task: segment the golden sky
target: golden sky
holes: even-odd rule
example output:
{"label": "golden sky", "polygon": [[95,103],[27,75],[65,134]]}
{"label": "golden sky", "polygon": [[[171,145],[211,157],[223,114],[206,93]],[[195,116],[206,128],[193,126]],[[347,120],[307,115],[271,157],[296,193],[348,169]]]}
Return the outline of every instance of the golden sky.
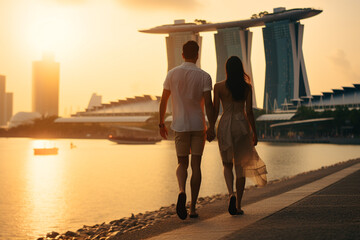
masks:
{"label": "golden sky", "polygon": [[[160,95],[167,69],[165,35],[139,33],[138,29],[144,29],[164,24],[172,24],[174,19],[184,19],[188,22],[198,19],[205,19],[211,22],[219,22],[239,20],[249,18],[252,14],[264,11],[272,12],[274,7],[299,8],[311,7],[324,10],[320,15],[300,21],[305,25],[303,49],[311,94],[316,94],[360,82],[360,20],[358,16],[359,0],[273,0],[242,1],[238,0],[181,0],[10,0],[0,0],[0,75],[6,75],[7,91],[14,93],[14,113],[21,111],[31,111],[32,62],[41,58],[43,51],[50,50],[54,52],[56,61],[60,62],[60,106],[59,115],[64,116],[86,108],[92,92],[102,95],[104,103],[141,94]],[[262,108],[265,73],[265,60],[261,27],[259,27],[250,29],[253,33],[252,65],[255,89],[258,106]],[[203,45],[201,60],[202,68],[212,76],[214,84],[216,77],[216,58],[213,32],[202,33]]]}

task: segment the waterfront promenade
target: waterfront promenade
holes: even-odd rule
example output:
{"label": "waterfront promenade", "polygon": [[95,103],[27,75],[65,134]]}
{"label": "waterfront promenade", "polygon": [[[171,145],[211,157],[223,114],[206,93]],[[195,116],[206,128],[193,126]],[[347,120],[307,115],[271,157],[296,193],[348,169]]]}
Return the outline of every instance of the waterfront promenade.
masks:
{"label": "waterfront promenade", "polygon": [[[62,234],[63,239],[103,239],[111,240],[120,239],[124,240],[139,239],[161,240],[166,239],[174,240],[179,239],[360,239],[360,159],[355,159],[292,177],[270,182],[265,188],[251,188],[246,190],[243,201],[243,208],[246,214],[242,216],[230,216],[227,212],[227,196],[214,196],[208,200],[208,204],[198,204],[199,218],[182,221],[177,218],[173,206],[169,208],[163,208],[153,213],[136,216],[129,219],[113,221],[108,224],[104,223],[87,228],[79,229],[71,238],[71,234]],[[132,223],[141,221],[146,216],[154,217],[156,223],[137,229],[135,225],[130,230],[120,231],[115,231],[115,227],[126,222],[126,226]]]}
{"label": "waterfront promenade", "polygon": [[245,215],[241,216],[230,216],[227,212],[213,218],[203,221],[150,238],[151,240],[202,239],[232,239],[325,239],[360,239],[360,162],[354,165],[302,186],[278,195],[244,206]]}

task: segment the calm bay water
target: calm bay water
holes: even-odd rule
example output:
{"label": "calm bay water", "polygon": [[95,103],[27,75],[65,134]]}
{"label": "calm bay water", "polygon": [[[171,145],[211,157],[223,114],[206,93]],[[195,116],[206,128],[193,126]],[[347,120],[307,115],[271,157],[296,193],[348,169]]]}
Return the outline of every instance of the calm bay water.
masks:
{"label": "calm bay water", "polygon": [[[63,232],[69,230],[76,230],[84,225],[91,225],[130,216],[137,213],[160,208],[176,202],[178,190],[175,174],[175,170],[177,163],[173,141],[163,141],[155,145],[118,145],[106,140],[59,139],[48,142],[39,140],[20,138],[0,138],[0,239],[35,239],[41,235],[51,231]],[[316,169],[350,159],[360,157],[360,146],[348,145],[316,144],[285,144],[259,143],[257,150],[267,165],[268,173],[268,181]],[[227,192],[222,173],[222,166],[216,142],[206,143],[202,166],[203,179],[199,196],[206,196]],[[50,147],[54,145],[59,148],[59,154],[55,156],[33,156],[33,147]],[[71,142],[77,146],[73,149],[69,148]]]}

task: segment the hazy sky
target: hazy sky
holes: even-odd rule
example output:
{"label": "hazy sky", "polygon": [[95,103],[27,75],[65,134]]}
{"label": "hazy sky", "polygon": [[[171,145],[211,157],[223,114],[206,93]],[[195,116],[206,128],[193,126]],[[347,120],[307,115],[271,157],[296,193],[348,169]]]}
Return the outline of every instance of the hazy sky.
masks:
{"label": "hazy sky", "polygon": [[[274,7],[299,8],[311,7],[324,10],[320,15],[300,21],[305,25],[303,49],[311,93],[316,94],[360,82],[360,21],[358,14],[360,7],[360,0],[291,0],[275,1],[263,0],[251,1],[229,0],[181,0],[10,0],[0,0],[0,74],[7,77],[7,92],[14,92],[14,113],[21,111],[31,111],[32,61],[40,59],[44,50],[53,50],[56,61],[60,62],[60,106],[59,114],[63,116],[72,112],[85,109],[92,93],[96,92],[103,96],[103,103],[141,94],[160,95],[167,69],[165,35],[139,33],[138,30],[171,23],[176,19],[184,19],[188,22],[198,19],[204,19],[211,22],[219,22],[239,20],[249,18],[252,14],[264,11],[272,12]],[[258,106],[262,107],[265,73],[265,59],[261,27],[251,29],[254,34],[253,39],[252,62],[254,82]],[[216,63],[214,39],[214,32],[201,33],[203,42],[201,65],[203,69],[209,72],[215,83],[216,73]]]}

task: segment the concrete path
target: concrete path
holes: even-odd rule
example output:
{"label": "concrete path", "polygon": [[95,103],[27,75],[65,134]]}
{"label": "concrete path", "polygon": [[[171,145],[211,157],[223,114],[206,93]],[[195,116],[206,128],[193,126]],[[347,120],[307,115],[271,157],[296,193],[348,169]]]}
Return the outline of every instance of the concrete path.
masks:
{"label": "concrete path", "polygon": [[[200,239],[207,239],[211,240],[220,239],[313,239],[309,234],[312,225],[307,224],[314,217],[320,220],[320,225],[329,226],[329,222],[322,224],[321,219],[336,219],[340,218],[353,234],[347,235],[346,239],[355,239],[360,233],[360,164],[356,164],[352,166],[318,180],[287,192],[243,207],[245,215],[241,216],[231,216],[227,213],[187,226],[150,238],[152,240],[163,240],[167,239],[171,240]],[[321,196],[316,199],[317,203],[310,198],[305,198],[311,195],[321,195],[320,191],[330,186],[331,184],[336,188],[331,192],[333,204],[342,206],[343,211],[332,212],[332,208],[328,206],[328,201],[329,197]],[[327,211],[317,214],[321,216],[311,216],[315,209],[322,204],[327,206]],[[344,184],[353,187],[348,189],[348,193],[344,195],[338,190],[344,188]],[[326,235],[317,235],[316,239],[339,239]],[[299,226],[304,225],[304,223],[309,230],[299,234]],[[345,221],[349,216],[353,213],[352,219],[353,223],[349,223]],[[314,207],[313,209],[301,207],[302,205]],[[302,219],[302,215],[307,215],[308,219]],[[337,226],[340,232],[344,226]],[[289,227],[291,219],[293,228]],[[298,232],[293,231],[295,226]],[[285,224],[289,228],[284,229]],[[343,179],[347,181],[338,182]]]}

